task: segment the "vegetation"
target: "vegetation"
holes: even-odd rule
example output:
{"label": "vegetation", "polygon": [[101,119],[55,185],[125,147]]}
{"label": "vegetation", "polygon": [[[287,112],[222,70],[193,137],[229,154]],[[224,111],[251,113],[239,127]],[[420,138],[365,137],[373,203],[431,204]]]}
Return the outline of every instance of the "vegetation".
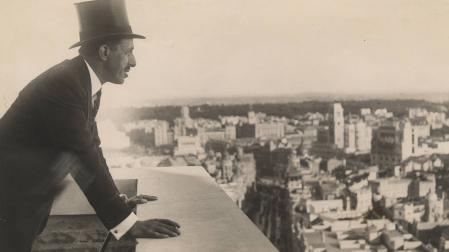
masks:
{"label": "vegetation", "polygon": [[[207,104],[190,106],[190,116],[193,118],[219,119],[219,116],[246,116],[248,111],[252,110],[270,115],[290,118],[311,112],[327,113],[331,111],[331,104],[334,102],[322,101],[306,101],[302,102],[276,103],[241,104],[227,105],[211,105]],[[361,108],[370,108],[373,110],[385,108],[392,112],[398,117],[405,116],[408,108],[414,108],[418,107],[425,108],[430,111],[439,111],[443,105],[422,100],[377,100],[355,101],[341,101],[342,105],[345,109],[345,114],[359,114]],[[117,122],[126,122],[138,120],[145,120],[153,119],[164,120],[172,123],[175,118],[180,117],[180,106],[159,106],[157,107],[125,108],[106,111],[103,116],[111,119]]]}

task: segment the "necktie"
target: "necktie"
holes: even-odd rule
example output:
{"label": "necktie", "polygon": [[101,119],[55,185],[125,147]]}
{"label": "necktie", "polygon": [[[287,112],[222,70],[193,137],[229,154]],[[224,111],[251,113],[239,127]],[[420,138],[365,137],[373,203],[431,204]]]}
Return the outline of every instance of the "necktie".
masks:
{"label": "necktie", "polygon": [[98,112],[100,104],[101,96],[101,88],[96,94],[94,99],[93,110],[93,117],[95,118]]}

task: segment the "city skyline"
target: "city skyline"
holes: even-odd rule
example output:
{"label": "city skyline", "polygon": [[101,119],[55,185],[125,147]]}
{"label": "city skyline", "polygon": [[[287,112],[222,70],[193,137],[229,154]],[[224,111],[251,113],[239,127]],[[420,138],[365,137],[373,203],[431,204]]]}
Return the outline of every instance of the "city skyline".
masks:
{"label": "city skyline", "polygon": [[[130,20],[135,30],[148,36],[148,40],[136,41],[137,68],[132,70],[125,86],[121,87],[110,85],[103,107],[118,104],[133,105],[163,98],[170,99],[196,97],[269,96],[292,94],[329,92],[334,93],[419,93],[425,91],[449,93],[446,70],[449,65],[449,18],[446,14],[449,9],[449,3],[442,1],[358,1],[352,0],[338,1],[287,1],[279,2],[246,0],[220,2],[198,1],[184,2],[155,0],[151,2],[134,0],[127,3]],[[43,70],[66,58],[76,55],[76,50],[67,50],[68,46],[77,41],[78,27],[72,1],[52,1],[41,2],[7,2],[2,9],[4,38],[1,43],[2,54],[0,76],[2,84],[1,111],[13,100],[22,87]]]}
{"label": "city skyline", "polygon": [[[312,107],[303,111],[296,110],[290,115],[282,114],[281,110],[273,113],[263,112],[251,106],[243,106],[243,111],[232,105],[233,110],[219,112],[212,117],[198,115],[198,107],[192,106],[172,107],[170,111],[178,110],[176,117],[158,117],[159,113],[147,113],[154,115],[143,118],[137,117],[115,126],[115,134],[120,135],[124,141],[120,144],[103,142],[106,152],[119,149],[141,154],[141,161],[130,162],[127,158],[115,159],[114,167],[139,167],[148,156],[154,158],[145,162],[160,166],[202,166],[280,251],[410,251],[446,251],[449,247],[448,236],[449,228],[448,189],[447,184],[449,164],[449,121],[446,107],[431,108],[417,107],[420,103],[400,103],[401,109],[376,108],[364,101],[356,110],[351,103],[322,102],[326,105],[318,112]],[[110,133],[114,133],[114,126],[111,120],[99,124],[100,133],[105,125]],[[101,139],[118,139],[110,135]]]}

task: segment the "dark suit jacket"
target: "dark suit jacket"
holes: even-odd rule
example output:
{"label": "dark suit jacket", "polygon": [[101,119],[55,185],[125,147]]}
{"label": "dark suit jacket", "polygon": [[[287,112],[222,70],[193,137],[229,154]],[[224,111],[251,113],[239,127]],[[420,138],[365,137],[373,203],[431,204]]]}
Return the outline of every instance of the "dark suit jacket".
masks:
{"label": "dark suit jacket", "polygon": [[50,169],[63,151],[70,151],[76,153],[83,165],[83,169],[91,176],[87,187],[82,188],[90,203],[105,226],[110,229],[117,225],[132,212],[121,199],[118,191],[112,179],[102,153],[95,121],[93,117],[91,86],[88,69],[83,59],[79,56],[70,60],[66,60],[54,66],[30,82],[21,92],[10,108],[0,120],[0,190],[4,200],[12,204],[16,200],[37,199],[46,197],[45,193],[39,191],[39,184],[47,183],[54,172]]}

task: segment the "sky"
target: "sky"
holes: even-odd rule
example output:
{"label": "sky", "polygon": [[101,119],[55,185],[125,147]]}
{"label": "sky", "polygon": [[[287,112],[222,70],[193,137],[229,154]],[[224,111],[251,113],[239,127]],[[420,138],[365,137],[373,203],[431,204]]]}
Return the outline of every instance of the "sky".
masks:
{"label": "sky", "polygon": [[[316,92],[352,93],[427,92],[449,92],[449,1],[445,0],[278,0],[127,0],[128,15],[134,31],[147,36],[147,40],[134,40],[137,64],[123,86],[110,85],[105,88],[102,106],[125,106],[149,103],[153,100],[182,97],[283,95]],[[31,80],[46,69],[63,60],[77,55],[77,51],[67,48],[78,40],[78,22],[73,0],[24,0],[20,1],[3,1],[0,11],[0,29],[2,33],[0,41],[0,112],[9,106],[21,89]]]}

